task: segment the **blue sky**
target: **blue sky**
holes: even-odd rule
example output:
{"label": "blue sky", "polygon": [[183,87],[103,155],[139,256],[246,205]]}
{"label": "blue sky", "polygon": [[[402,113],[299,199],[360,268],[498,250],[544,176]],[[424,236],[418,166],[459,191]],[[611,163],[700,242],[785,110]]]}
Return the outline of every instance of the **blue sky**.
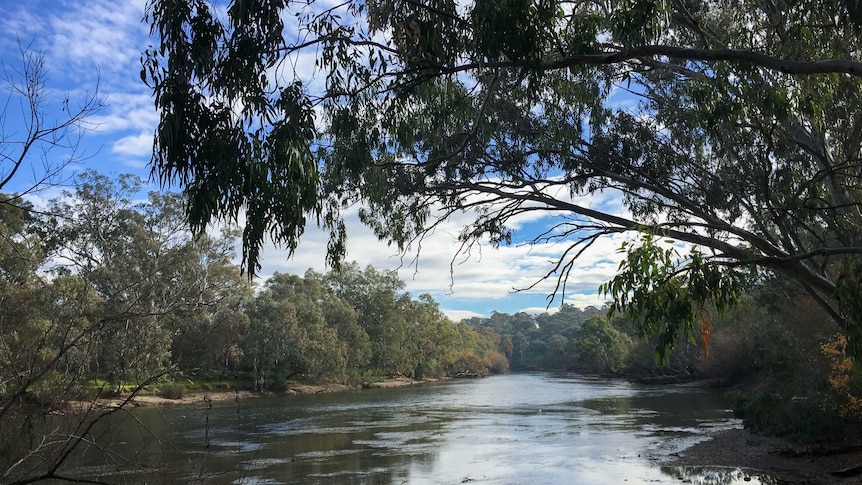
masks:
{"label": "blue sky", "polygon": [[[45,107],[48,121],[62,114],[58,110],[67,96],[72,105],[97,90],[106,103],[104,110],[89,120],[93,126],[82,138],[83,160],[67,168],[69,173],[92,168],[109,175],[132,173],[147,178],[153,131],[158,121],[149,90],[140,80],[140,57],[148,45],[148,28],[142,21],[146,0],[90,0],[85,2],[64,0],[36,0],[16,1],[0,0],[4,14],[0,20],[0,59],[5,73],[13,78],[20,65],[19,45],[45,53],[48,88],[52,96]],[[353,217],[348,221],[350,237],[347,257],[363,266],[369,264],[381,269],[397,269],[412,295],[430,293],[453,320],[471,316],[488,316],[491,312],[544,311],[555,283],[553,279],[539,284],[527,291],[513,291],[529,287],[547,273],[564,248],[562,244],[516,245],[494,249],[489,243],[473,248],[469,255],[457,254],[458,245],[455,236],[468,215],[459,221],[457,217],[442,225],[424,241],[417,261],[415,251],[403,256],[379,241]],[[602,304],[603,300],[597,293],[598,285],[608,280],[617,268],[620,239],[607,239],[599,242],[579,260],[569,279],[566,301],[580,307]],[[261,281],[276,271],[302,274],[309,268],[325,272],[326,235],[312,229],[305,234],[294,257],[288,260],[286,252],[270,246],[263,253]],[[547,227],[552,221],[546,218],[516,220],[516,240],[521,241]],[[4,114],[3,133],[7,142],[16,136],[16,117],[20,118],[20,107],[12,100]],[[609,198],[584,201],[586,205],[595,207],[617,203]],[[29,172],[16,176],[15,183],[23,185],[30,180]],[[49,198],[60,193],[58,189],[41,193],[38,197]],[[558,297],[551,307],[558,307],[561,301]],[[5,190],[21,190],[13,184]],[[0,91],[5,101],[9,91]],[[64,155],[53,151],[48,157]]]}

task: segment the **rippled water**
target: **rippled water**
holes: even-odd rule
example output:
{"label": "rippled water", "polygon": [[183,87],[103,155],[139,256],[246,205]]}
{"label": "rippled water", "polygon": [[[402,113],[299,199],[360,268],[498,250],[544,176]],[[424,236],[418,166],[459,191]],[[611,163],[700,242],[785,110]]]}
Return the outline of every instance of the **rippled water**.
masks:
{"label": "rippled water", "polygon": [[706,430],[739,426],[721,393],[689,386],[642,386],[618,381],[592,380],[546,374],[517,374],[473,380],[460,380],[411,387],[304,396],[262,398],[203,406],[139,409],[97,431],[97,442],[116,453],[107,460],[94,450],[85,456],[78,471],[116,483],[358,484],[551,484],[682,483],[759,483],[759,478],[739,470],[704,470],[658,467],[651,458],[674,452],[703,438]]}

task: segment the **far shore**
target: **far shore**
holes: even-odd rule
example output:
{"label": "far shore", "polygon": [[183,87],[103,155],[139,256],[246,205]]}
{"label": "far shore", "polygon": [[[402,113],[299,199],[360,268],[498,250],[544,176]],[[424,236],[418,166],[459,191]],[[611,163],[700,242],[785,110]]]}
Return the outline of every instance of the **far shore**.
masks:
{"label": "far shore", "polygon": [[289,383],[284,392],[256,392],[248,390],[240,390],[188,391],[183,396],[176,398],[170,398],[152,394],[138,394],[132,397],[122,396],[98,399],[94,402],[78,402],[76,407],[90,408],[94,405],[101,408],[115,408],[123,406],[161,406],[190,405],[216,402],[237,401],[269,396],[282,396],[357,391],[364,389],[385,388],[395,388],[437,382],[441,379],[428,378],[419,380],[402,377],[352,385],[335,383],[319,384]]}

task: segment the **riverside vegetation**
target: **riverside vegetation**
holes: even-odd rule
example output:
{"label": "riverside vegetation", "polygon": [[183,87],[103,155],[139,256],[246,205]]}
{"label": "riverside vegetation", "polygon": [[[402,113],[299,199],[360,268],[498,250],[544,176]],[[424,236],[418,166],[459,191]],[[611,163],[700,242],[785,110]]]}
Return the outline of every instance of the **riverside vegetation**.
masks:
{"label": "riverside vegetation", "polygon": [[[113,179],[90,171],[76,179],[76,190],[51,200],[47,211],[35,212],[30,205],[0,204],[0,348],[0,482],[17,483],[46,478],[62,478],[62,463],[76,447],[89,442],[87,432],[96,421],[128,404],[137,394],[152,393],[172,398],[181,397],[189,388],[281,392],[290,380],[308,383],[369,383],[391,377],[479,376],[508,371],[508,357],[501,351],[501,336],[447,319],[429,295],[412,298],[395,272],[348,264],[324,274],[310,270],[303,276],[275,274],[257,289],[232,261],[235,237],[229,230],[217,237],[193,236],[186,228],[180,194],[150,193],[145,203],[133,200],[143,183],[132,175]],[[115,398],[118,408],[99,409],[99,398]],[[79,417],[58,424],[51,415],[65,412]]]}

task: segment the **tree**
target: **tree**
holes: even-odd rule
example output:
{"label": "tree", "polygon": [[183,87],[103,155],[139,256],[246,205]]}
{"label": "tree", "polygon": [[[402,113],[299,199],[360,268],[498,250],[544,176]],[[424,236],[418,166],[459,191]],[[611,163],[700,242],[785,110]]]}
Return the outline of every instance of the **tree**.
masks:
{"label": "tree", "polygon": [[336,296],[346,301],[356,310],[358,325],[367,333],[371,347],[371,366],[381,371],[386,375],[408,374],[412,373],[411,357],[409,353],[407,329],[407,315],[412,304],[409,294],[403,292],[405,284],[394,271],[381,271],[369,266],[361,271],[355,262],[343,265],[339,270],[329,272],[325,280]]}
{"label": "tree", "polygon": [[[200,1],[152,0],[146,12],[158,45],[145,54],[143,76],[152,85],[161,117],[152,169],[162,178],[179,177],[203,203],[190,206],[193,222],[209,216],[233,217],[240,201],[258,207],[261,196],[276,207],[289,206],[291,218],[250,210],[249,228],[271,227],[292,249],[308,215],[333,231],[333,256],[344,248],[338,208],[363,201],[362,218],[381,238],[408,250],[447,218],[468,210],[475,217],[461,231],[462,250],[483,239],[499,245],[513,241],[512,219],[531,212],[556,217],[546,232],[527,238],[534,243],[566,240],[568,248],[547,272],[562,297],[573,262],[600,237],[622,233],[645,234],[639,243],[628,244],[621,274],[602,288],[618,309],[633,312],[644,333],[658,333],[661,352],[680,335],[710,337],[707,309],[731,307],[745,281],[763,271],[797,282],[845,329],[853,353],[862,355],[862,300],[860,296],[860,173],[862,12],[854,2],[800,0],[787,7],[760,0],[726,2],[633,0],[620,3],[480,0],[465,7],[453,1],[345,2],[331,8],[263,1],[254,10],[232,1],[224,24]],[[300,73],[281,70],[285,83],[261,74],[313,49],[323,86],[317,90]],[[303,166],[309,168],[293,179],[289,194],[269,190],[274,177],[264,177],[260,192],[250,193],[258,173],[279,174]],[[253,268],[260,240],[249,234],[246,264]],[[598,196],[616,197],[623,207],[593,205]],[[297,23],[287,30],[281,20],[296,13]],[[670,251],[658,243],[664,239],[676,245]],[[204,132],[218,133],[219,139],[196,136]],[[306,189],[320,198],[295,196]],[[279,159],[274,147],[289,147]]]}
{"label": "tree", "polygon": [[[203,353],[189,340],[190,334],[210,333],[204,327],[221,311],[220,323],[250,295],[250,289],[233,264],[233,238],[229,232],[220,237],[201,236],[193,238],[187,229],[182,210],[183,201],[179,195],[150,193],[146,203],[134,202],[142,185],[136,177],[122,176],[115,180],[88,170],[78,177],[76,190],[48,201],[48,212],[27,217],[29,224],[17,223],[10,216],[9,251],[1,251],[9,265],[5,274],[24,291],[41,291],[50,296],[49,287],[62,289],[70,295],[55,294],[32,311],[51,312],[58,305],[76,309],[72,302],[90,295],[89,311],[78,310],[78,333],[88,336],[85,341],[75,341],[98,347],[80,357],[90,372],[104,377],[103,372],[110,372],[113,383],[119,391],[125,381],[140,383],[164,372],[175,364],[192,364],[185,359],[186,353]],[[49,328],[64,328],[53,315],[47,318]],[[24,344],[22,351],[34,352],[39,349]]]}
{"label": "tree", "polygon": [[[72,394],[77,383],[87,369],[93,344],[93,320],[99,316],[100,299],[83,279],[73,276],[62,276],[49,280],[41,279],[37,271],[44,263],[45,254],[40,240],[32,234],[30,226],[35,222],[26,207],[20,208],[14,205],[0,205],[0,218],[4,223],[0,229],[0,296],[0,393],[0,425],[7,422],[8,414],[15,414],[15,408],[23,401],[35,401],[49,408],[60,404],[62,399]],[[59,374],[64,374],[64,378],[58,379]]]}
{"label": "tree", "polygon": [[182,259],[170,251],[182,245],[177,236],[177,227],[158,227],[168,205],[168,199],[150,200],[155,206],[147,213],[133,201],[143,184],[134,176],[120,176],[117,181],[90,171],[79,176],[74,194],[68,191],[49,202],[49,213],[42,225],[48,253],[54,262],[53,272],[57,274],[74,274],[86,281],[105,302],[99,320],[104,322],[96,337],[101,348],[98,361],[118,393],[126,382],[137,383],[164,372],[169,366],[172,333],[163,317],[181,309],[185,305],[177,295],[183,291],[183,281],[176,281],[172,286],[165,285],[172,279],[168,274]]}
{"label": "tree", "polygon": [[25,198],[67,181],[66,167],[83,159],[78,143],[88,126],[88,118],[99,111],[102,105],[96,94],[85,95],[79,104],[67,97],[60,102],[62,115],[51,117],[53,99],[47,87],[43,54],[20,47],[21,67],[2,64],[3,96],[0,117],[0,250],[0,480],[4,483],[31,483],[41,479],[62,478],[62,466],[71,452],[84,441],[90,429],[102,414],[87,408],[76,414],[78,419],[58,423],[46,418],[45,411],[62,405],[65,400],[79,395],[79,381],[87,370],[94,348],[94,334],[100,327],[98,317],[102,301],[85,280],[71,274],[47,279],[43,271],[46,260],[45,242],[38,231],[37,209]]}
{"label": "tree", "polygon": [[[306,214],[321,215],[321,206],[316,187],[317,167],[311,149],[314,138],[312,107],[303,93],[301,83],[291,83],[288,88],[274,87],[267,74],[279,61],[283,26],[281,15],[284,1],[264,2],[251,8],[243,2],[232,3],[227,12],[231,23],[225,27],[217,21],[207,1],[170,1],[148,3],[146,18],[151,21],[151,33],[157,33],[163,44],[146,52],[146,61],[140,77],[153,87],[162,115],[155,139],[153,155],[153,176],[164,184],[176,181],[184,187],[187,195],[189,220],[196,231],[201,233],[215,216],[235,222],[243,210],[247,220],[243,233],[243,260],[252,273],[258,268],[259,252],[265,235],[293,250],[304,228]],[[159,64],[161,57],[166,57],[167,63]]]}
{"label": "tree", "polygon": [[630,339],[623,333],[611,326],[607,319],[601,316],[595,315],[584,321],[579,337],[574,341],[575,353],[578,366],[581,370],[603,374],[615,374],[621,371],[631,345]]}
{"label": "tree", "polygon": [[[328,296],[317,278],[304,279],[298,276],[276,273],[266,283],[264,288],[255,299],[251,320],[243,345],[243,350],[248,366],[252,369],[256,390],[268,388],[280,389],[287,380],[297,377],[309,379],[343,379],[349,366],[356,368],[357,351],[351,351],[350,344],[355,343],[355,335],[346,335],[349,339],[341,340],[345,334],[341,332],[350,322],[334,324],[326,320],[328,302]],[[364,341],[367,347],[367,335]]]}

